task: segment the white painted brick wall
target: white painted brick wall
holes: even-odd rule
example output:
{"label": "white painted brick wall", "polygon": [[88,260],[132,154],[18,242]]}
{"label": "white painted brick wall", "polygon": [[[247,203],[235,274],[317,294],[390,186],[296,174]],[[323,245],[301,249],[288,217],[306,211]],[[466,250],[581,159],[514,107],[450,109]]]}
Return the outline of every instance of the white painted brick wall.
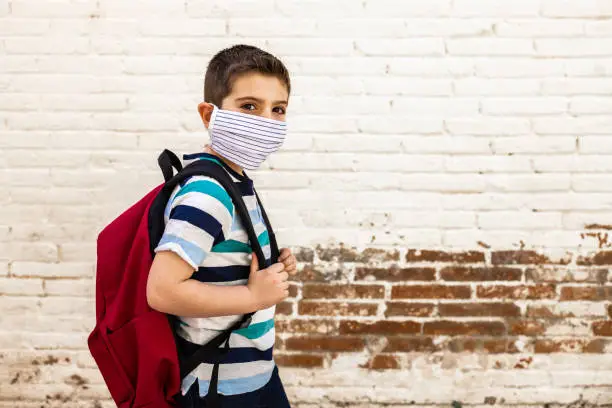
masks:
{"label": "white painted brick wall", "polygon": [[[84,345],[93,320],[93,282],[96,235],[100,228],[160,180],[154,158],[166,146],[182,153],[198,151],[207,139],[195,109],[202,96],[202,76],[209,58],[221,48],[238,42],[258,45],[282,57],[291,71],[294,89],[289,115],[291,133],[285,147],[255,175],[283,244],[297,246],[335,245],[340,242],[358,247],[464,249],[487,245],[497,248],[544,248],[550,252],[606,248],[608,238],[580,235],[587,224],[609,225],[612,210],[612,0],[153,0],[0,0],[0,265],[0,407],[112,407],[99,374]],[[539,354],[530,370],[513,370],[517,355],[414,355],[412,370],[366,374],[340,358],[327,371],[284,370],[289,393],[303,408],[347,403],[360,408],[386,403],[448,404],[454,400],[477,405],[494,395],[498,404],[570,403],[580,398],[593,404],[612,403],[612,348],[605,355]],[[604,303],[563,304],[557,308],[577,317],[605,315]],[[589,329],[564,320],[546,332],[556,336],[584,336]],[[49,354],[68,361],[36,370],[24,362]],[[17,374],[37,377],[35,385],[5,387]],[[64,379],[76,373],[89,382],[88,390],[77,389]],[[45,398],[58,392],[73,396],[68,403]]]}

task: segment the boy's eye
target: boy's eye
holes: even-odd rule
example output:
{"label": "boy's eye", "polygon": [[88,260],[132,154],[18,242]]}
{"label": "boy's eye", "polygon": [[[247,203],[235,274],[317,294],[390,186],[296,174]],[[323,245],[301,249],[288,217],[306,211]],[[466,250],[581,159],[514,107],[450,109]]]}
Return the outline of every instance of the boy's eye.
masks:
{"label": "boy's eye", "polygon": [[274,110],[275,113],[283,115],[286,114],[286,109],[283,107],[278,107],[274,108]]}
{"label": "boy's eye", "polygon": [[256,109],[255,105],[251,103],[248,103],[243,105],[242,104],[241,109],[242,109],[246,110],[251,111]]}

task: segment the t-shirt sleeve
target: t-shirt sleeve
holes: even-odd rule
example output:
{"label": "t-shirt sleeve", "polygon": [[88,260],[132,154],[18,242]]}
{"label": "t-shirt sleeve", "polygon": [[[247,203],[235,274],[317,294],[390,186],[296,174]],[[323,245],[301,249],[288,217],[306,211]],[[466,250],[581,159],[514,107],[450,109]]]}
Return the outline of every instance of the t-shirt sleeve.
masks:
{"label": "t-shirt sleeve", "polygon": [[229,195],[217,181],[206,177],[192,178],[172,197],[168,207],[169,212],[163,236],[154,252],[171,251],[177,254],[196,271],[200,266],[216,243],[223,242],[230,232],[234,211],[233,204]]}

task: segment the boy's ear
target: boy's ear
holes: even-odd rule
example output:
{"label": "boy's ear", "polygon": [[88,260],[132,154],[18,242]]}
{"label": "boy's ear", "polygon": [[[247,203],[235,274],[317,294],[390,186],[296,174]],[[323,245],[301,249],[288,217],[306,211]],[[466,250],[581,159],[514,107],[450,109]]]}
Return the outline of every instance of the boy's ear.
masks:
{"label": "boy's ear", "polygon": [[198,111],[206,128],[208,129],[210,123],[211,117],[213,110],[214,109],[212,104],[205,102],[201,102],[198,106]]}

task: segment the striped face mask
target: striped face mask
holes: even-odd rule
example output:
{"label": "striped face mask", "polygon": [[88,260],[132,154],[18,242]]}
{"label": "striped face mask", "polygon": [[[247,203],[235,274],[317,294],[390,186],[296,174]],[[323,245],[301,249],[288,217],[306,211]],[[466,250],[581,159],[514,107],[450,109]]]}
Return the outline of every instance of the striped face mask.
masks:
{"label": "striped face mask", "polygon": [[286,122],[279,121],[233,111],[218,109],[215,105],[208,128],[211,139],[211,145],[212,149],[246,170],[255,170],[265,161],[270,154],[277,151],[282,145],[286,136]]}

